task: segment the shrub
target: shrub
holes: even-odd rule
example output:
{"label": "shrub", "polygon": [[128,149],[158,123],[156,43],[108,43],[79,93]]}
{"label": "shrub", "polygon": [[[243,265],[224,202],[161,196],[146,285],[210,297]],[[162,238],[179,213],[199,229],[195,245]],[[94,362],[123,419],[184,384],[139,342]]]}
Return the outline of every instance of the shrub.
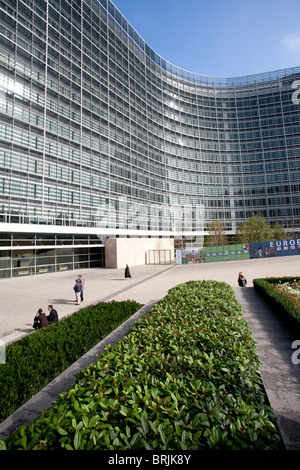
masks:
{"label": "shrub", "polygon": [[62,318],[59,322],[54,323],[47,327],[32,333],[13,343],[6,346],[6,363],[0,366],[0,420],[3,420],[72,364],[134,313],[142,306],[136,302],[130,300],[123,302],[102,302],[96,305],[81,309],[70,316]]}
{"label": "shrub", "polygon": [[86,368],[78,374],[76,384],[32,424],[23,427],[11,437],[0,443],[2,447],[13,449],[81,449],[129,450],[152,449],[168,450],[177,449],[189,450],[204,449],[281,449],[281,440],[272,410],[266,403],[259,372],[259,361],[250,329],[243,317],[231,286],[213,281],[191,281],[170,290],[167,296],[132,326],[130,333],[101,355],[97,363]]}
{"label": "shrub", "polygon": [[291,321],[299,326],[300,326],[300,310],[294,302],[285,295],[275,289],[275,286],[280,283],[282,284],[288,282],[299,281],[300,277],[285,277],[279,278],[271,277],[269,278],[261,278],[253,279],[253,283],[254,287],[264,300],[269,304],[272,309],[283,316],[287,321]]}

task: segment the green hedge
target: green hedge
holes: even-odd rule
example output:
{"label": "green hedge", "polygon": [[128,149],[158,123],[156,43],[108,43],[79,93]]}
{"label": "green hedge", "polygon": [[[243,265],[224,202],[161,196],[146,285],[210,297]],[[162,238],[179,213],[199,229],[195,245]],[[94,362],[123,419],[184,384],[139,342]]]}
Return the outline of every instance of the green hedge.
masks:
{"label": "green hedge", "polygon": [[264,298],[273,310],[282,315],[285,319],[293,322],[293,323],[297,322],[297,326],[300,326],[300,311],[298,307],[293,303],[293,301],[286,296],[275,289],[274,285],[281,284],[288,282],[299,281],[300,277],[280,277],[282,278],[274,277],[270,277],[268,278],[261,278],[253,279],[253,283],[254,287],[259,294]]}
{"label": "green hedge", "polygon": [[130,300],[123,302],[102,302],[96,305],[81,309],[69,316],[63,318],[58,322],[54,323],[47,327],[32,333],[13,343],[6,346],[6,363],[0,366],[0,422],[8,416],[72,364],[139,309],[142,305]]}
{"label": "green hedge", "polygon": [[266,398],[259,373],[259,362],[250,328],[243,318],[232,288],[226,284],[213,281],[191,281],[171,289],[168,295],[132,326],[130,333],[101,355],[97,363],[86,368],[78,374],[76,384],[37,419],[0,443],[0,447],[12,449],[55,450],[63,449],[98,450],[128,450],[155,449],[164,450],[181,449],[185,450],[210,449],[278,449],[283,447],[272,409],[266,403]]}

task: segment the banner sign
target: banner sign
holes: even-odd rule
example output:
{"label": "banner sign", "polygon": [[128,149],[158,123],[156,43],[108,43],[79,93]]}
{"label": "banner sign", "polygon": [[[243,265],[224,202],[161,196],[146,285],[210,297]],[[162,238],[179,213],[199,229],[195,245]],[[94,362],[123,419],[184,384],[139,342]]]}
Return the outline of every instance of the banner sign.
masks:
{"label": "banner sign", "polygon": [[206,247],[180,250],[176,250],[176,264],[198,264],[206,262],[227,261],[243,259],[249,259],[249,244],[237,244],[235,245],[231,245],[211,247]]}
{"label": "banner sign", "polygon": [[300,254],[300,238],[296,238],[294,239],[284,240],[280,240],[264,242],[253,243],[249,244],[250,246],[250,258],[252,259],[257,258],[261,258],[281,256],[287,256]]}
{"label": "banner sign", "polygon": [[192,249],[176,250],[176,264],[196,264],[221,261],[232,261],[234,260],[263,258],[281,256],[300,255],[300,238],[294,238],[296,239],[283,240],[279,240],[264,242],[240,244],[214,247],[205,247]]}

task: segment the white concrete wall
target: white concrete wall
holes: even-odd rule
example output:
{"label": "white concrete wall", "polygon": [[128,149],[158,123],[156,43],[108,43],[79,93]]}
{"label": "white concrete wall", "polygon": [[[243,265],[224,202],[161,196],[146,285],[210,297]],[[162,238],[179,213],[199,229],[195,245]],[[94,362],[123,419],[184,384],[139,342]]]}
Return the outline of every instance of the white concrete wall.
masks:
{"label": "white concrete wall", "polygon": [[108,268],[125,268],[126,264],[130,266],[145,265],[146,253],[150,250],[171,250],[172,261],[174,258],[174,239],[164,238],[119,238],[113,239],[105,239],[105,266]]}

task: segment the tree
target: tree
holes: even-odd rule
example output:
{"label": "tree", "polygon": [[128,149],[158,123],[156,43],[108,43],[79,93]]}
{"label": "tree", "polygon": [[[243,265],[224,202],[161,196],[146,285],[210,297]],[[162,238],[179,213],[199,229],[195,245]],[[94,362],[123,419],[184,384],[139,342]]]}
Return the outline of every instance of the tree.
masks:
{"label": "tree", "polygon": [[290,237],[290,235],[288,235],[286,231],[281,225],[276,222],[272,227],[273,235],[274,233],[273,239],[276,240],[281,240],[286,239]]}
{"label": "tree", "polygon": [[286,238],[286,232],[280,225],[276,223],[273,228],[269,225],[265,219],[260,215],[254,215],[238,227],[236,237],[236,242],[241,243],[245,242],[252,243]]}
{"label": "tree", "polygon": [[223,224],[218,220],[213,220],[211,224],[208,228],[209,234],[206,239],[205,245],[208,246],[223,246],[228,244],[228,242],[226,234],[225,235]]}

